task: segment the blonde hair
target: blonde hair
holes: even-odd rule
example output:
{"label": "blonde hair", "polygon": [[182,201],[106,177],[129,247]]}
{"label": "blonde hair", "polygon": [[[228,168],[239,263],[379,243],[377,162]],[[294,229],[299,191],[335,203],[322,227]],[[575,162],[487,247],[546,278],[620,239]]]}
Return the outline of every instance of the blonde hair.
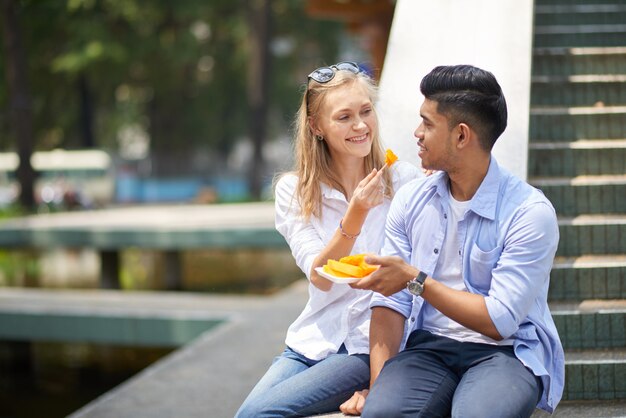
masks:
{"label": "blonde hair", "polygon": [[[331,158],[326,141],[317,140],[309,121],[317,118],[328,93],[340,87],[358,83],[364,87],[373,104],[377,98],[377,88],[372,79],[363,72],[356,74],[349,71],[336,71],[334,78],[326,83],[319,83],[313,80],[309,81],[296,116],[295,125],[295,166],[292,173],[298,177],[297,198],[301,208],[301,216],[308,220],[312,216],[320,217],[322,213],[322,197],[320,184],[324,183],[348,196],[339,179],[331,168]],[[382,146],[378,129],[372,133],[372,144],[371,151],[365,158],[365,173],[369,173],[375,168],[380,169],[385,163],[385,154]],[[394,194],[389,170],[385,170],[383,174],[383,181],[386,196],[390,197]]]}

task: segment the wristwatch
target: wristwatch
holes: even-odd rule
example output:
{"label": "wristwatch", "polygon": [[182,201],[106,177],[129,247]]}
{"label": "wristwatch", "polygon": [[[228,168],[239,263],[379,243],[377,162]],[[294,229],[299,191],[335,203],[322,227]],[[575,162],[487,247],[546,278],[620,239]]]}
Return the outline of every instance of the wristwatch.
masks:
{"label": "wristwatch", "polygon": [[407,290],[412,294],[416,296],[420,296],[424,290],[424,283],[427,276],[426,272],[420,271],[420,273],[413,279],[407,282]]}

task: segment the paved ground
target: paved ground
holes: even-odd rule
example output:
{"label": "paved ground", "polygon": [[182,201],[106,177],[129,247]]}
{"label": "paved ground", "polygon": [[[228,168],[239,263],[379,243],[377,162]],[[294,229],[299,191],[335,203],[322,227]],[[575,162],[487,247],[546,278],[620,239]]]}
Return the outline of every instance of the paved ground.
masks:
{"label": "paved ground", "polygon": [[[229,322],[203,335],[193,342],[173,353],[73,414],[71,418],[127,417],[142,418],[179,417],[193,418],[197,417],[232,418],[238,407],[256,382],[266,370],[274,356],[281,352],[284,347],[284,337],[288,326],[300,312],[306,301],[307,295],[306,282],[302,280],[273,297],[223,297],[207,296],[209,303],[214,304],[212,309],[228,313]],[[197,296],[197,303],[208,305]]]}

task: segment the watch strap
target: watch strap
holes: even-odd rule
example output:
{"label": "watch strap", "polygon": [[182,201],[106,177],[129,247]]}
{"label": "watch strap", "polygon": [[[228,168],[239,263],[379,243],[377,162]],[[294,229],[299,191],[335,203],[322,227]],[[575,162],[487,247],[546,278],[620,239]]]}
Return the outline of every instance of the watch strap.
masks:
{"label": "watch strap", "polygon": [[425,271],[420,271],[420,273],[416,276],[415,280],[421,284],[423,285],[427,277],[427,273],[423,272]]}

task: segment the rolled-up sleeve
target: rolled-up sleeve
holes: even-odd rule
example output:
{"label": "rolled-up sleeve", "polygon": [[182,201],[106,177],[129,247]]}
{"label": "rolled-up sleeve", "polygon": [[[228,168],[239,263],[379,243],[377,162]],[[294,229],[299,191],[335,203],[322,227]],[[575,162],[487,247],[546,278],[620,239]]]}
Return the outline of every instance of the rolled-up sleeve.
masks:
{"label": "rolled-up sleeve", "polygon": [[297,265],[304,273],[309,280],[310,278],[311,270],[315,257],[321,252],[324,247],[321,237],[310,222],[304,220],[301,215],[301,211],[295,191],[297,184],[297,177],[293,175],[285,175],[278,182],[275,189],[275,225],[277,230],[285,239],[290,248]]}
{"label": "rolled-up sleeve", "polygon": [[539,293],[545,288],[545,283],[548,279],[558,244],[559,236],[558,225],[554,210],[549,204],[542,202],[536,202],[520,210],[511,224],[503,245],[503,251],[492,273],[491,287],[485,300],[488,312],[495,326],[502,337],[507,338],[517,331],[521,322],[526,318]]}

